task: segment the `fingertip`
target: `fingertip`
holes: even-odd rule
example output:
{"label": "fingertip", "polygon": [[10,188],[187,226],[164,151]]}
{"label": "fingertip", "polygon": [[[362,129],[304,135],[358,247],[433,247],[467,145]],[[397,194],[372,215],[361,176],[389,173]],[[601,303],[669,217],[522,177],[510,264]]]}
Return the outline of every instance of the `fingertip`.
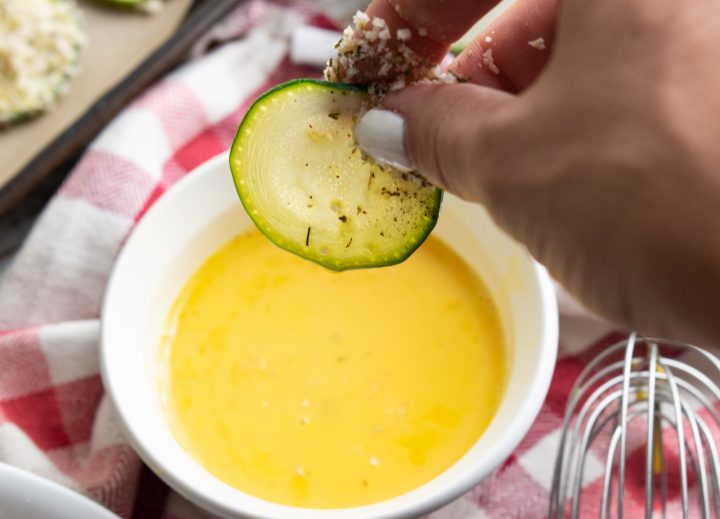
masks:
{"label": "fingertip", "polygon": [[371,18],[379,18],[384,20],[391,31],[395,35],[398,30],[409,30],[411,34],[410,39],[405,42],[407,46],[421,58],[425,59],[432,62],[439,62],[447,53],[449,48],[449,44],[442,41],[437,41],[429,36],[429,29],[423,26],[414,24],[412,20],[407,20],[403,15],[403,10],[398,3],[392,4],[387,0],[377,0],[372,2],[368,8],[367,13]]}
{"label": "fingertip", "polygon": [[467,47],[457,57],[450,65],[449,70],[464,80],[477,85],[487,87],[503,90],[511,92],[515,92],[516,88],[504,75],[500,66],[496,61],[495,50],[485,42],[484,39],[475,40]]}
{"label": "fingertip", "polygon": [[450,45],[459,39],[482,17],[498,4],[499,0],[454,0],[450,6],[446,2],[435,0],[380,0],[372,3],[368,10],[381,9],[383,4],[407,24],[422,33],[424,37],[446,46]]}
{"label": "fingertip", "polygon": [[393,33],[398,29],[406,29],[411,31],[413,37],[405,43],[420,57],[434,63],[439,63],[448,52],[451,45],[458,40],[481,18],[497,4],[499,0],[457,0],[450,6],[436,0],[373,0],[368,7],[367,14],[384,20]]}
{"label": "fingertip", "polygon": [[392,167],[401,171],[407,172],[415,169],[412,164],[405,150],[404,136],[405,132],[405,124],[402,116],[393,111],[374,108],[365,113],[356,124],[354,131],[357,143],[361,150],[371,156],[378,162]]}
{"label": "fingertip", "polygon": [[491,115],[497,108],[513,99],[512,95],[501,91],[470,84],[428,84],[414,85],[388,95],[383,102],[383,107],[402,115],[404,122],[404,148],[412,163],[424,177],[433,183],[469,200],[482,201],[484,197],[481,175],[491,162],[493,150],[487,150],[485,144],[488,140],[484,136],[491,132]]}
{"label": "fingertip", "polygon": [[559,6],[559,0],[524,0],[512,4],[503,12],[461,52],[452,65],[451,70],[469,81],[477,84],[499,88],[512,92],[522,91],[532,83],[544,68],[549,58],[554,39],[555,29]]}

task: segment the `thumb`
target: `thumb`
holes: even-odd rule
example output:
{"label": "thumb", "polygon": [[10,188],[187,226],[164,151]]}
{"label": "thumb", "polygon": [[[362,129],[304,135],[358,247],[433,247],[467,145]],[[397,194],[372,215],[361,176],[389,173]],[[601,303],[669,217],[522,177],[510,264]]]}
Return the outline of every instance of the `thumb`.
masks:
{"label": "thumb", "polygon": [[415,170],[432,183],[468,200],[483,202],[485,198],[484,173],[493,171],[503,145],[497,114],[515,98],[510,94],[497,90],[470,84],[438,84],[412,86],[387,96],[382,103],[384,109],[375,108],[367,112],[357,123],[355,133],[359,147],[377,161],[406,171]]}

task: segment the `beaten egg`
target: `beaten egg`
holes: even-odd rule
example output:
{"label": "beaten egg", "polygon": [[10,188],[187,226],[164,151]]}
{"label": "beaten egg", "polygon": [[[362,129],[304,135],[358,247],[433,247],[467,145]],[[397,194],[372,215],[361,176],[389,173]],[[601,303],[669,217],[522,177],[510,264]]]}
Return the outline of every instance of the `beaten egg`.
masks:
{"label": "beaten egg", "polygon": [[279,249],[256,231],[237,236],[206,260],[183,288],[169,316],[162,360],[162,396],[171,427],[180,444],[214,476],[246,493],[275,503],[310,508],[342,508],[374,503],[412,490],[442,473],[467,452],[487,428],[503,396],[506,378],[507,356],[498,311],[481,279],[455,252],[433,236],[407,261],[393,267],[335,273]]}

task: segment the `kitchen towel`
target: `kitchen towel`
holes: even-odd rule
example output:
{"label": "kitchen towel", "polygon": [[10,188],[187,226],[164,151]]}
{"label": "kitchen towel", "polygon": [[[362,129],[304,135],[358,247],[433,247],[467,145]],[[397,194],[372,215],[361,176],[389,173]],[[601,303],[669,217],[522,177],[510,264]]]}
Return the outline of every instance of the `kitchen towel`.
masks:
{"label": "kitchen towel", "polygon": [[[131,104],[96,138],[37,221],[29,237],[0,279],[0,461],[40,474],[89,496],[123,517],[156,517],[187,519],[210,517],[170,490],[146,468],[124,438],[113,407],[104,392],[98,371],[99,317],[104,289],[118,251],[140,217],[175,181],[206,160],[228,149],[243,114],[257,95],[274,84],[296,77],[319,77],[319,70],[296,66],[288,60],[288,42],[292,28],[302,23],[333,27],[327,18],[301,5],[252,0],[242,5],[214,34],[235,38],[202,53],[167,76]],[[564,407],[573,379],[593,355],[622,336],[606,324],[573,310],[562,315],[560,354],[550,392],[533,427],[513,455],[492,476],[460,499],[429,515],[432,519],[530,519],[544,517]],[[602,463],[591,451],[586,485],[591,494],[597,491]],[[643,501],[629,498],[629,506],[639,510]]]}

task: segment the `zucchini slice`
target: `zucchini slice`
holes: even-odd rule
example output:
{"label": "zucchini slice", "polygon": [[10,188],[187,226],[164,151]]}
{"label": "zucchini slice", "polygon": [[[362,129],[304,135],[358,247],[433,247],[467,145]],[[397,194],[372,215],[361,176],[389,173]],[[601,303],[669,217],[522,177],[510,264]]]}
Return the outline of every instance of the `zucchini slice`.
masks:
{"label": "zucchini slice", "polygon": [[426,238],[436,224],[443,193],[412,173],[405,173],[378,164],[361,152],[354,139],[354,125],[362,111],[369,106],[369,96],[362,87],[302,79],[278,85],[261,96],[250,108],[241,123],[231,149],[230,166],[239,197],[248,214],[262,233],[280,247],[333,270],[387,266],[404,261]]}

